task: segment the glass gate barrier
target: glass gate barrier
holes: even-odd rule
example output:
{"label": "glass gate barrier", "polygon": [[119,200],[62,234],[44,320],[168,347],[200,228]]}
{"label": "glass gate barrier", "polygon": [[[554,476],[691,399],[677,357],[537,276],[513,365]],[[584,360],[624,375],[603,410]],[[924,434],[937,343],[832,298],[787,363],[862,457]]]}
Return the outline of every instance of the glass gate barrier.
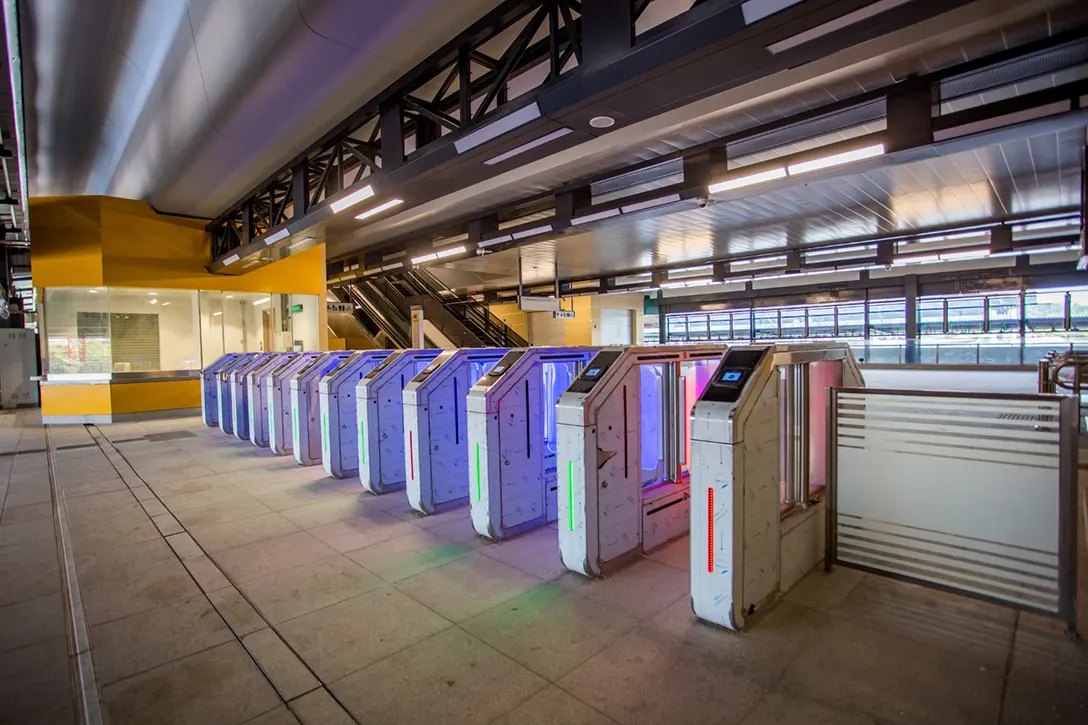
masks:
{"label": "glass gate barrier", "polygon": [[292,414],[291,391],[291,380],[314,362],[328,353],[317,351],[299,353],[295,358],[272,373],[266,380],[266,398],[268,402],[268,444],[271,450],[278,455],[287,455],[293,451],[294,425]]}
{"label": "glass gate barrier", "polygon": [[269,438],[269,389],[268,382],[271,376],[297,359],[304,353],[294,352],[281,353],[283,354],[249,375],[247,383],[249,393],[249,440],[255,445],[262,447],[267,447]]}
{"label": "glass gate barrier", "polygon": [[219,427],[219,415],[218,376],[219,372],[233,365],[242,353],[229,353],[220,357],[201,371],[201,397],[202,417],[204,424],[208,427]]}
{"label": "glass gate barrier", "polygon": [[341,361],[339,365],[323,377],[319,384],[319,405],[321,421],[321,459],[324,471],[334,478],[343,478],[358,474],[359,458],[355,388],[359,381],[371,370],[392,354],[392,350],[372,350],[357,352]]}
{"label": "glass gate barrier", "polygon": [[321,427],[318,421],[320,416],[319,401],[319,384],[324,376],[354,354],[354,351],[336,351],[325,354],[300,371],[290,382],[290,395],[292,419],[292,446],[295,459],[300,465],[309,466],[321,463]]}

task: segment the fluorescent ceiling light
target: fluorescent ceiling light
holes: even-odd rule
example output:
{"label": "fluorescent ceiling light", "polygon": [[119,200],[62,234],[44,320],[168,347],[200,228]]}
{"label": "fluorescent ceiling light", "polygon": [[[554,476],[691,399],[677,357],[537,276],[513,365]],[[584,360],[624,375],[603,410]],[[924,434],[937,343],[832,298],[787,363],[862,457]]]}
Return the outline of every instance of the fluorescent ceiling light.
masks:
{"label": "fluorescent ceiling light", "polygon": [[264,297],[264,298],[254,301],[253,304],[255,306],[265,304],[270,302],[270,297]]}
{"label": "fluorescent ceiling light", "polygon": [[1012,231],[1032,231],[1048,229],[1072,227],[1080,227],[1080,220],[1076,218],[1064,219],[1050,220],[1030,223],[1017,225],[1012,227]]}
{"label": "fluorescent ceiling light", "polygon": [[557,130],[514,148],[504,153],[494,157],[484,162],[485,165],[496,165],[523,153],[572,133],[572,129],[568,128],[562,128]]}
{"label": "fluorescent ceiling light", "polygon": [[379,268],[369,269],[363,271],[363,276],[371,276],[379,273],[383,270],[380,266]]}
{"label": "fluorescent ceiling light", "polygon": [[758,264],[769,264],[780,263],[784,264],[786,260],[786,255],[773,255],[771,256],[735,260],[729,262],[730,268],[741,267]]}
{"label": "fluorescent ceiling light", "polygon": [[622,213],[631,213],[675,202],[680,201],[680,194],[674,194],[665,197],[661,197],[623,206],[621,208]]}
{"label": "fluorescent ceiling light", "polygon": [[694,287],[710,285],[717,282],[711,278],[702,278],[700,279],[692,279],[664,282],[660,284],[661,289]]}
{"label": "fluorescent ceiling light", "polygon": [[511,235],[513,239],[520,239],[537,235],[553,231],[553,226],[550,224],[518,232],[515,232]]}
{"label": "fluorescent ceiling light", "polygon": [[505,242],[512,241],[513,235],[507,234],[488,240],[478,242],[478,247],[482,248],[499,244]]}
{"label": "fluorescent ceiling light", "polygon": [[610,209],[604,211],[580,217],[572,218],[570,222],[572,226],[575,226],[617,216],[621,214],[621,209]]}
{"label": "fluorescent ceiling light", "polygon": [[880,143],[848,151],[794,164],[788,166],[788,174],[797,175],[850,163],[856,161],[883,155],[885,151],[884,144]]}
{"label": "fluorescent ceiling light", "polygon": [[465,253],[468,249],[463,245],[461,246],[453,247],[437,251],[435,255],[439,258],[444,258]]}
{"label": "fluorescent ceiling light", "polygon": [[157,299],[153,298],[150,300],[150,304],[155,305],[159,304],[159,302]]}
{"label": "fluorescent ceiling light", "polygon": [[368,185],[331,203],[330,207],[333,213],[337,213],[373,196],[374,192],[372,186]]}
{"label": "fluorescent ceiling light", "polygon": [[381,269],[383,271],[388,271],[398,269],[404,266],[402,262],[396,262],[391,264],[383,266]]}
{"label": "fluorescent ceiling light", "polygon": [[919,264],[931,264],[941,261],[940,256],[936,254],[928,255],[904,259],[897,259],[893,261],[891,266],[898,267]]}
{"label": "fluorescent ceiling light", "polygon": [[786,51],[830,34],[907,3],[912,0],[878,0],[878,1],[854,11],[767,46],[767,50],[774,54]]}
{"label": "fluorescent ceiling light", "polygon": [[217,317],[222,315],[222,312],[220,311],[216,312],[215,311],[212,315],[213,317]]}
{"label": "fluorescent ceiling light", "polygon": [[989,250],[975,250],[973,251],[956,252],[946,253],[941,253],[939,256],[942,261],[957,261],[986,258],[990,256]]}
{"label": "fluorescent ceiling light", "polygon": [[156,292],[153,291],[148,293],[149,296],[157,296],[157,292]]}
{"label": "fluorescent ceiling light", "polygon": [[803,0],[748,0],[742,4],[741,8],[745,24],[750,25],[758,21],[778,12],[801,2]]}
{"label": "fluorescent ceiling light", "polygon": [[162,303],[162,306],[167,306],[171,304],[171,302],[167,301]]}
{"label": "fluorescent ceiling light", "polygon": [[403,203],[403,199],[393,199],[370,209],[354,217],[359,220],[362,220],[380,213]]}
{"label": "fluorescent ceiling light", "polygon": [[290,236],[288,229],[284,228],[266,237],[264,240],[265,245],[268,246]]}
{"label": "fluorescent ceiling light", "polygon": [[89,289],[90,294],[97,294],[98,292],[99,291],[95,289],[91,289],[90,291]]}
{"label": "fluorescent ceiling light", "polygon": [[225,267],[233,264],[240,260],[240,256],[237,254],[232,254],[223,260],[222,263]]}
{"label": "fluorescent ceiling light", "polygon": [[458,154],[464,153],[534,120],[541,116],[539,105],[535,102],[516,111],[456,140],[453,144]]}
{"label": "fluorescent ceiling light", "polygon": [[411,259],[412,264],[421,264],[425,262],[433,261],[438,259],[437,253],[430,253]]}
{"label": "fluorescent ceiling light", "polygon": [[838,255],[847,255],[860,254],[868,252],[875,252],[877,248],[876,245],[856,245],[854,246],[808,250],[803,253],[804,258],[814,257]]}
{"label": "fluorescent ceiling light", "polygon": [[783,166],[765,171],[729,179],[710,185],[708,188],[709,193],[713,194],[779,179],[787,178],[787,171]]}

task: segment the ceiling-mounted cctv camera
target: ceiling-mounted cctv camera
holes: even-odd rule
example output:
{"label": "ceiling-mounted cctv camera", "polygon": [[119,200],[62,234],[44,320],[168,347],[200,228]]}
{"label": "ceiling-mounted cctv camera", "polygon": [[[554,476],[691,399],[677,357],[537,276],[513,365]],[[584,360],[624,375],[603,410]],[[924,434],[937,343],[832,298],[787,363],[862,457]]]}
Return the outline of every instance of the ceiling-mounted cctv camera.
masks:
{"label": "ceiling-mounted cctv camera", "polygon": [[705,208],[710,205],[711,201],[709,195],[705,195],[697,198],[697,203],[699,208]]}

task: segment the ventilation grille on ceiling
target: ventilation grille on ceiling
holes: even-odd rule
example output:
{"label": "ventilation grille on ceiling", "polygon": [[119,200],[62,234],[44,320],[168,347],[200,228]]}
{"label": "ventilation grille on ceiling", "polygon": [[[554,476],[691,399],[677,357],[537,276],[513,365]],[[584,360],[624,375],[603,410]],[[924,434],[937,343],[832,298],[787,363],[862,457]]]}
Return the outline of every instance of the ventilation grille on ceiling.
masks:
{"label": "ventilation grille on ceiling", "polygon": [[1027,79],[1052,73],[1088,62],[1088,39],[1080,39],[1048,50],[979,70],[952,77],[940,83],[940,101],[946,101],[1021,82]]}
{"label": "ventilation grille on ceiling", "polygon": [[144,436],[147,441],[160,442],[197,437],[192,432],[183,430],[177,431],[169,431],[165,432],[148,434]]}
{"label": "ventilation grille on ceiling", "polygon": [[734,159],[789,145],[798,142],[852,128],[883,119],[886,114],[886,101],[882,98],[873,101],[782,128],[727,144],[727,158]]}

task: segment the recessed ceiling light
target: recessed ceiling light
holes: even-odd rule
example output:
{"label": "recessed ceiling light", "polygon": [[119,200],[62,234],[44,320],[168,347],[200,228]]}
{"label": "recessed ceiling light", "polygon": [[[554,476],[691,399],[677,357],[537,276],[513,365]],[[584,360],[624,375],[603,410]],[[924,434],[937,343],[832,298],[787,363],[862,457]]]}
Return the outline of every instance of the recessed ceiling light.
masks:
{"label": "recessed ceiling light", "polygon": [[601,129],[611,128],[616,122],[613,117],[601,115],[603,116],[596,116],[590,119],[589,123],[591,127]]}

